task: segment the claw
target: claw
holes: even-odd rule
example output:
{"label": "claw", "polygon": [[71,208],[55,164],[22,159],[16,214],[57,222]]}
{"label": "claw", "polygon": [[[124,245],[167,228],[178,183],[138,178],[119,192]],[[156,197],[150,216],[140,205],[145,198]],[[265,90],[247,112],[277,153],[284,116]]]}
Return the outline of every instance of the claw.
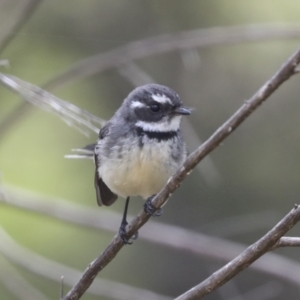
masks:
{"label": "claw", "polygon": [[[128,238],[127,239],[126,227],[128,224],[128,222],[122,222],[120,227],[119,230],[119,235],[122,240],[124,244],[129,245],[130,245],[134,242],[130,241],[130,238]],[[131,238],[132,240],[134,240],[138,239],[139,234],[137,231]]]}
{"label": "claw", "polygon": [[158,209],[153,206],[151,200],[152,202],[152,200],[154,196],[150,197],[146,200],[146,201],[144,205],[144,210],[145,212],[150,214],[153,217],[158,217],[162,215],[163,214],[163,210],[162,208],[158,208]]}
{"label": "claw", "polygon": [[130,240],[126,237],[126,227],[128,223],[126,222],[122,222],[120,227],[119,230],[119,235],[122,240],[124,244],[131,244],[133,243],[128,241]]}

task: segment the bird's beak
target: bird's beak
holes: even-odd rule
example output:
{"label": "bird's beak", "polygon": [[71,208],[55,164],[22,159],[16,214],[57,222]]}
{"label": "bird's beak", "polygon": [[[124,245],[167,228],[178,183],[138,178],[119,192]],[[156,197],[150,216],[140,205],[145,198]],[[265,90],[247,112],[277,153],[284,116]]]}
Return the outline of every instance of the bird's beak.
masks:
{"label": "bird's beak", "polygon": [[186,107],[179,107],[174,110],[173,111],[174,114],[181,115],[190,115],[191,113],[191,109]]}

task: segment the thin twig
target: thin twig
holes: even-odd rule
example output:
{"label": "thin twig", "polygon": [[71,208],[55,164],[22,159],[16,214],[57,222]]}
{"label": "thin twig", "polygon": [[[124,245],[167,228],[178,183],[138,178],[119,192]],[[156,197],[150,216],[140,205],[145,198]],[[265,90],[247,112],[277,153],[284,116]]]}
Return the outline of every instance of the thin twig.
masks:
{"label": "thin twig", "polygon": [[[300,48],[287,61],[270,80],[267,81],[251,98],[243,104],[241,108],[227,121],[202,145],[198,149],[191,153],[183,165],[169,180],[165,187],[152,199],[152,205],[157,208],[163,206],[184,179],[206,155],[216,148],[228,136],[259,106],[284,82],[291,77],[300,61]],[[75,286],[69,292],[64,298],[64,300],[74,300],[79,299],[91,284],[98,273],[114,258],[124,245],[120,238],[117,234],[111,242],[98,258],[93,261],[84,272],[82,276]],[[130,237],[149,220],[150,216],[142,210],[127,227],[127,236]]]}
{"label": "thin twig", "polygon": [[207,28],[205,29],[199,29],[183,32],[162,35],[151,38],[133,42],[110,51],[93,56],[83,60],[75,64],[69,69],[55,77],[43,86],[46,89],[59,89],[68,84],[73,83],[80,79],[102,72],[108,69],[117,68],[130,62],[150,56],[164,53],[174,51],[219,45],[225,45],[249,42],[258,41],[265,41],[279,39],[300,39],[300,24],[276,24],[256,24],[240,26]]}
{"label": "thin twig", "polygon": [[205,280],[180,296],[175,299],[178,300],[194,300],[199,299],[204,296],[210,293],[227,282],[236,275],[251,264],[260,257],[271,249],[281,237],[293,227],[296,223],[300,221],[300,206],[295,206],[281,221],[264,236],[245,250],[238,256],[223,267],[214,273],[209,277]]}
{"label": "thin twig", "polygon": [[272,248],[272,250],[277,248],[284,247],[300,247],[300,237],[282,237],[282,238],[278,240],[278,241]]}

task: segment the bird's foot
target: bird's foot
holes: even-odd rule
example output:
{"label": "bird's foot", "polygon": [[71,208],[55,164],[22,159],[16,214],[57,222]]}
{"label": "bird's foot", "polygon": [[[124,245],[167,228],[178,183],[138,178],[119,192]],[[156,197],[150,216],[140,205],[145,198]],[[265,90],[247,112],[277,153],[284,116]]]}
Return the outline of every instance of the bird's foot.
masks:
{"label": "bird's foot", "polygon": [[130,245],[134,242],[130,241],[130,239],[132,240],[136,240],[138,237],[139,233],[137,232],[130,238],[127,237],[126,228],[126,227],[128,224],[128,222],[126,221],[122,221],[121,225],[119,229],[119,235],[125,245]]}
{"label": "bird's foot", "polygon": [[144,210],[145,212],[150,214],[153,217],[158,217],[162,215],[163,214],[163,210],[162,208],[158,208],[158,209],[152,205],[152,202],[151,202],[155,195],[150,197],[146,200],[146,201],[144,205]]}

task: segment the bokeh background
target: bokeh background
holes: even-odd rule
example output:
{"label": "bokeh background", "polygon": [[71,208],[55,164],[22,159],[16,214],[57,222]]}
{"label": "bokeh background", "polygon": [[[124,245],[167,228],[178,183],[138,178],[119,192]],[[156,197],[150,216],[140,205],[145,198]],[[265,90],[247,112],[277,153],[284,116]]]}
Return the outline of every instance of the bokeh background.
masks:
{"label": "bokeh background", "polygon": [[[235,1],[199,0],[183,1],[161,0],[86,0],[40,1],[19,30],[15,29],[0,58],[9,60],[9,68],[1,67],[1,71],[42,87],[76,64],[92,56],[113,51],[130,43],[169,34],[214,28],[220,33],[211,37],[217,41],[199,48],[200,42],[188,43],[171,51],[159,52],[135,58],[125,64],[113,65],[110,61],[106,69],[78,79],[71,75],[68,82],[63,83],[60,79],[46,89],[54,95],[102,118],[109,119],[129,92],[137,85],[153,81],[169,86],[176,90],[186,105],[194,108],[193,113],[183,127],[189,150],[193,150],[206,139],[252,95],[281,65],[299,47],[300,33],[299,13],[300,2],[296,0]],[[163,216],[150,222],[180,226],[195,232],[250,245],[276,224],[300,199],[300,157],[299,76],[295,76],[287,82],[217,149],[183,183],[165,207]],[[63,157],[72,149],[94,142],[97,138],[96,133],[88,137],[61,121],[58,117],[27,104],[4,86],[0,86],[0,157],[1,189],[0,224],[4,231],[19,245],[49,259],[76,269],[82,272],[91,261],[101,253],[117,231],[118,223],[114,232],[90,229],[17,207],[5,199],[5,191],[19,192],[19,199],[25,203],[33,192],[37,200],[48,196],[47,201],[65,201],[92,209],[102,215],[112,212],[122,214],[124,201],[120,200],[110,208],[99,208],[96,204],[93,182],[94,166],[91,160],[68,160]],[[227,262],[216,258],[190,254],[175,248],[169,248],[145,241],[141,228],[140,239],[131,246],[124,247],[112,263],[101,272],[98,277],[153,291],[158,294],[176,297],[204,279]],[[206,299],[295,299],[299,297],[299,284],[255,270],[248,269],[219,290],[209,295]],[[1,250],[7,243],[0,238],[0,299],[28,299],[17,296],[17,290],[40,293],[47,299],[58,299],[61,278],[50,279],[29,271],[30,267],[21,266]],[[6,35],[9,28],[18,19],[23,6],[30,1],[2,0],[0,4],[0,38]],[[300,270],[299,248],[275,250]],[[134,215],[142,208],[142,201],[131,201],[130,214]],[[82,299],[116,299],[86,293]],[[246,33],[235,40],[228,34],[236,29]],[[38,260],[23,255],[28,264],[39,265]],[[299,236],[299,225],[290,234]],[[29,286],[16,284],[24,278]],[[145,50],[152,47],[157,41],[153,40]],[[253,35],[248,37],[249,27]],[[287,32],[280,35],[282,28]],[[70,288],[66,283],[65,292]]]}

